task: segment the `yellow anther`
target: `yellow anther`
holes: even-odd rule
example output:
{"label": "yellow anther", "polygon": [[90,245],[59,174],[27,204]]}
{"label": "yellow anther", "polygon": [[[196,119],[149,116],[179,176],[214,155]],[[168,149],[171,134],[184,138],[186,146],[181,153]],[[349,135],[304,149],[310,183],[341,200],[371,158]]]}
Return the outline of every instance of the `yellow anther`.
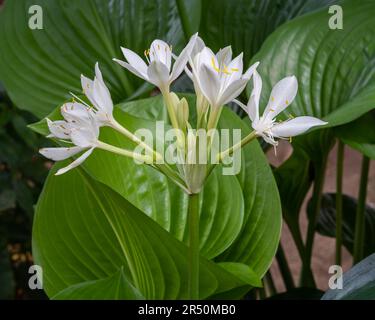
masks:
{"label": "yellow anther", "polygon": [[158,43],[157,47],[159,51],[160,49],[160,45]]}
{"label": "yellow anther", "polygon": [[215,71],[220,72],[220,70],[217,66],[216,68],[215,61],[215,60],[212,56],[211,61],[212,65]]}
{"label": "yellow anther", "polygon": [[271,101],[274,102],[275,100],[274,96],[273,98],[272,96]]}
{"label": "yellow anther", "polygon": [[288,106],[289,102],[287,99],[285,102]]}
{"label": "yellow anther", "polygon": [[231,68],[231,71],[236,72],[240,70],[237,68]]}
{"label": "yellow anther", "polygon": [[275,110],[274,109],[270,109],[271,112],[275,112]]}
{"label": "yellow anther", "polygon": [[294,119],[295,117],[291,114],[288,115],[290,119]]}
{"label": "yellow anther", "polygon": [[292,137],[289,137],[289,142],[292,143]]}

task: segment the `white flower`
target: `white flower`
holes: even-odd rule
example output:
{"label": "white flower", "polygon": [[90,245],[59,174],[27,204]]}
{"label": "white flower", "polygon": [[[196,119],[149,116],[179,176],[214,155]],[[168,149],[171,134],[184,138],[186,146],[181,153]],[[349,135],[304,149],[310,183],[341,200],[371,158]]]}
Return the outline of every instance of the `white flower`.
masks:
{"label": "white flower", "polygon": [[253,65],[243,74],[243,55],[242,53],[232,60],[232,50],[230,46],[223,48],[215,55],[207,46],[205,48],[202,40],[194,49],[195,56],[190,59],[190,65],[193,72],[186,71],[193,81],[197,92],[201,92],[213,107],[219,107],[234,100],[242,92],[258,64],[258,62]]}
{"label": "white flower", "polygon": [[298,117],[281,122],[276,122],[275,117],[285,110],[292,102],[297,94],[298,84],[296,77],[294,76],[287,77],[278,82],[273,88],[267,105],[262,116],[259,115],[259,103],[262,86],[262,79],[255,69],[253,76],[253,89],[247,107],[238,101],[234,101],[237,103],[247,112],[252,122],[252,126],[258,136],[260,136],[267,142],[277,147],[278,142],[274,140],[277,138],[286,139],[301,134],[313,127],[327,124],[328,123],[314,117],[306,116]]}
{"label": "white flower", "polygon": [[148,64],[146,64],[142,58],[134,52],[126,48],[121,47],[124,56],[127,62],[113,58],[113,60],[139,77],[155,85],[162,91],[168,91],[171,83],[183,72],[195,43],[197,37],[197,33],[191,37],[189,42],[176,59],[171,69],[172,61],[172,53],[171,46],[161,40],[154,40],[149,49],[144,52]]}
{"label": "white flower", "polygon": [[81,83],[83,91],[92,104],[94,108],[92,111],[95,113],[95,117],[99,125],[107,125],[113,122],[113,104],[110,93],[108,89],[103,80],[102,74],[99,68],[98,62],[95,66],[95,75],[94,80],[90,79],[81,74]]}
{"label": "white flower", "polygon": [[65,120],[52,121],[47,118],[47,123],[51,134],[47,137],[54,137],[71,143],[75,146],[69,147],[45,148],[39,150],[41,154],[50,159],[56,161],[64,160],[83,151],[86,151],[68,166],[57,171],[56,175],[62,174],[78,166],[89,157],[98,143],[99,127],[92,110],[82,104],[73,102],[75,103],[65,103],[61,109],[61,112]]}

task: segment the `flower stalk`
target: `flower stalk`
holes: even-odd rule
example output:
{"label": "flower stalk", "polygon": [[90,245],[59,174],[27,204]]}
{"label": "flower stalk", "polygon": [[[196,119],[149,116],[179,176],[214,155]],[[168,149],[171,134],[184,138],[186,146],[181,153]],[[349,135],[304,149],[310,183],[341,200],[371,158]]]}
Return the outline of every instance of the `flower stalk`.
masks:
{"label": "flower stalk", "polygon": [[191,300],[195,300],[199,299],[199,256],[200,258],[199,249],[199,194],[189,194],[188,216],[189,236],[189,273],[188,275],[189,297]]}
{"label": "flower stalk", "polygon": [[360,182],[358,200],[356,215],[355,233],[354,238],[353,260],[353,264],[357,263],[363,259],[364,251],[364,243],[365,221],[365,211],[366,205],[367,187],[369,170],[370,160],[365,154],[362,159],[361,175]]}
{"label": "flower stalk", "polygon": [[335,201],[336,205],[336,252],[335,261],[336,265],[341,265],[341,259],[342,257],[341,253],[342,241],[342,232],[343,210],[342,184],[343,180],[343,171],[344,149],[344,144],[339,139],[338,146],[337,155],[336,178],[336,197]]}

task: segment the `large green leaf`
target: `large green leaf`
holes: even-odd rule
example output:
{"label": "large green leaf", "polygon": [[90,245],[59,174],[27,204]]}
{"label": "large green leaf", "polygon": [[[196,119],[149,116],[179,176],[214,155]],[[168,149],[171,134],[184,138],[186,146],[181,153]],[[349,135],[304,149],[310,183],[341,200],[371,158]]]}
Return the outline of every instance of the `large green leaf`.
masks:
{"label": "large green leaf", "polygon": [[352,122],[342,126],[335,128],[335,135],[341,139],[344,143],[357,150],[371,159],[375,159],[375,111],[371,111],[358,119]]}
{"label": "large green leaf", "polygon": [[343,288],[338,290],[339,289],[332,289],[327,291],[322,298],[322,300],[375,300],[375,274],[374,270],[375,266],[375,254],[371,255],[357,264],[351,269],[343,275]]}
{"label": "large green leaf", "polygon": [[[336,194],[332,193],[323,194],[321,209],[316,229],[322,235],[330,237],[335,237],[336,229]],[[357,204],[357,200],[347,195],[343,195],[343,243],[349,252],[353,252]],[[369,206],[366,206],[365,211],[365,217],[366,221],[365,226],[364,255],[367,256],[375,252],[375,209]],[[310,201],[307,208],[308,214],[311,215],[311,201]]]}
{"label": "large green leaf", "polygon": [[207,45],[217,50],[231,44],[235,53],[244,52],[245,61],[249,61],[252,56],[257,52],[268,35],[274,31],[279,26],[285,22],[295,17],[338,2],[334,0],[281,0],[277,1],[269,0],[239,0],[235,1],[219,0],[203,0],[200,32]]}
{"label": "large green leaf", "polygon": [[296,75],[299,82],[298,94],[292,105],[283,113],[286,118],[289,112],[297,116],[308,115],[323,118],[329,122],[329,126],[335,126],[350,122],[375,107],[375,35],[373,31],[375,27],[375,5],[374,1],[364,0],[359,6],[357,1],[350,0],[342,2],[342,7],[344,14],[344,26],[342,30],[330,29],[327,22],[331,16],[324,10],[297,18],[281,26],[268,38],[253,61],[261,61],[259,71],[263,79],[263,86],[262,105],[265,105],[272,87],[278,81],[288,75]]}
{"label": "large green leaf", "polygon": [[[37,261],[44,269],[44,288],[50,297],[69,287],[83,282],[108,278],[123,266],[125,275],[144,297],[150,299],[182,299],[188,297],[187,282],[188,251],[186,246],[175,238],[113,190],[89,177],[81,168],[60,176],[54,176],[55,167],[48,177],[37,206],[33,232],[33,252]],[[205,298],[212,294],[226,291],[246,284],[209,261],[201,257],[200,268],[200,297]]]}
{"label": "large green leaf", "polygon": [[63,290],[51,298],[57,300],[73,300],[77,299],[92,300],[138,300],[143,298],[137,289],[129,283],[122,268],[110,277],[98,280],[88,281],[73,285]]}
{"label": "large green leaf", "polygon": [[[99,61],[114,101],[118,102],[126,99],[143,83],[113,62],[111,58],[122,57],[119,46],[125,46],[140,53],[146,49],[153,39],[160,37],[170,42],[179,50],[183,36],[175,0],[116,0],[112,1],[100,0],[80,0],[76,1],[62,0],[51,1],[47,0],[20,0],[18,1],[6,1],[0,16],[0,41],[1,45],[0,66],[0,76],[9,95],[17,106],[30,111],[39,117],[45,116],[57,106],[66,100],[70,91],[81,92],[80,81],[80,74],[92,76],[95,62]],[[28,23],[33,14],[29,14],[29,8],[34,5],[39,5],[43,11],[43,30],[30,30]]]}

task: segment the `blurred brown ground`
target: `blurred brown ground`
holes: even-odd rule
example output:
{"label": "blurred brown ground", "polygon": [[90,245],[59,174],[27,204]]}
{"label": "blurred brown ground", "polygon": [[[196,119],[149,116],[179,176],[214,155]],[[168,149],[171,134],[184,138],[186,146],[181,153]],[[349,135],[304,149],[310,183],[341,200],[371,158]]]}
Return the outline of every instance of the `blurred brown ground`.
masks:
{"label": "blurred brown ground", "polygon": [[[335,240],[330,238],[321,236],[316,233],[314,244],[312,265],[315,278],[318,288],[324,291],[328,289],[328,280],[331,275],[328,272],[329,267],[335,263]],[[362,157],[358,152],[345,146],[344,166],[343,193],[356,197],[358,193],[360,174],[361,161]],[[298,253],[286,224],[284,222],[281,241],[296,284],[298,284],[301,266],[301,262]],[[324,188],[324,192],[335,192],[336,164],[337,146],[335,146],[329,155]],[[286,160],[292,152],[292,148],[288,142],[281,141],[276,157],[272,149],[267,154],[269,160],[273,165],[277,166]],[[375,168],[374,161],[371,161],[367,197],[367,203],[375,207]],[[276,262],[274,260],[271,270],[272,276],[279,293],[285,291],[285,287]],[[305,200],[300,216],[300,221],[301,230],[305,236],[307,228],[306,207],[307,201],[311,196],[311,189]],[[352,258],[345,248],[343,248],[342,265],[344,272],[350,268],[352,264]]]}

